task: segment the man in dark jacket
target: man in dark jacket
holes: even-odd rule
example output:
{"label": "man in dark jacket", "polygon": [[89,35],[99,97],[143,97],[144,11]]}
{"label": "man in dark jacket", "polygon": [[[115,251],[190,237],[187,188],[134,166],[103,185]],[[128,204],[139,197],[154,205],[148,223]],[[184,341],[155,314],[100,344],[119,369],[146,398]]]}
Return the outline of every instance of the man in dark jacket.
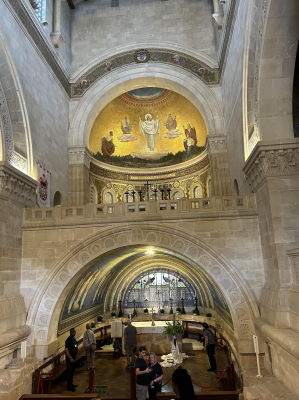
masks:
{"label": "man in dark jacket", "polygon": [[75,338],[76,333],[75,328],[71,328],[70,331],[70,335],[65,342],[66,361],[67,367],[66,375],[67,379],[67,390],[72,391],[74,392],[77,385],[73,385],[73,375],[75,367],[76,356],[78,351],[78,346],[77,342]]}

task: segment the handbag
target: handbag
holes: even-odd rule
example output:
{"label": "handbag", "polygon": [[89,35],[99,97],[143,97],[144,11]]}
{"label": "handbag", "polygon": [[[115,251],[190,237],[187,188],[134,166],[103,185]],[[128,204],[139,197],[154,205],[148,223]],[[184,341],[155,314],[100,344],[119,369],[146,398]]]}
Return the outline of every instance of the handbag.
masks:
{"label": "handbag", "polygon": [[88,333],[87,332],[87,337],[90,344],[90,346],[89,346],[92,351],[95,351],[96,349],[96,344],[92,343],[92,345],[90,342]]}

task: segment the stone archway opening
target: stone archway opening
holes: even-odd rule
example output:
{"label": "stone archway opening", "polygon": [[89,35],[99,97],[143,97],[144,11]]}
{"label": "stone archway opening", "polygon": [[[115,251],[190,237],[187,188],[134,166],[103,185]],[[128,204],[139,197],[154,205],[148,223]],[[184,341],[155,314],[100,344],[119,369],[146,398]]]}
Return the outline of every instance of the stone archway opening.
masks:
{"label": "stone archway opening", "polygon": [[[208,285],[200,280],[200,271],[212,281],[216,282],[228,305],[234,327],[233,340],[241,352],[252,348],[252,334],[254,330],[254,319],[259,317],[259,312],[254,299],[250,291],[237,270],[230,262],[210,246],[198,238],[191,237],[185,232],[178,229],[174,230],[154,223],[149,225],[135,224],[130,227],[123,225],[97,232],[86,238],[82,242],[72,248],[58,261],[54,264],[36,292],[29,307],[27,323],[32,327],[31,343],[41,350],[43,354],[47,354],[49,345],[53,348],[55,341],[58,347],[57,329],[59,322],[60,311],[76,281],[96,262],[100,262],[103,258],[117,252],[119,257],[129,250],[133,253],[151,247],[164,249],[164,251],[175,255],[182,268],[187,268],[186,273],[201,284],[210,299],[211,305],[213,305],[213,296],[208,295]],[[111,301],[108,299],[121,299],[130,280],[121,274],[115,275],[105,276],[111,280],[107,291],[105,307],[110,309]],[[116,287],[120,288],[115,298],[108,293]],[[136,267],[136,272],[145,268],[142,264]],[[190,266],[199,273],[197,277],[190,270]],[[128,272],[132,271],[132,264],[127,262]],[[89,275],[90,281],[84,281],[87,285],[96,277]],[[184,266],[183,260],[188,260],[189,267]],[[104,272],[108,274],[109,270]]]}

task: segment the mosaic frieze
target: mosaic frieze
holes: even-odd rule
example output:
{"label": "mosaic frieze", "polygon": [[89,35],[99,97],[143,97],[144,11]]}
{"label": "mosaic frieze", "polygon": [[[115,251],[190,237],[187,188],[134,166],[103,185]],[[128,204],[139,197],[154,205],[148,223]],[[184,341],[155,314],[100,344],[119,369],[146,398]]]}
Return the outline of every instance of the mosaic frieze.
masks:
{"label": "mosaic frieze", "polygon": [[177,66],[177,68],[182,69],[192,74],[204,82],[208,85],[219,83],[219,73],[218,69],[212,69],[202,62],[193,57],[183,53],[175,52],[165,49],[153,49],[145,50],[141,50],[124,52],[102,61],[85,74],[79,78],[77,82],[71,85],[71,97],[80,97],[99,79],[108,73],[119,68],[132,64],[149,62],[154,63],[160,63]]}

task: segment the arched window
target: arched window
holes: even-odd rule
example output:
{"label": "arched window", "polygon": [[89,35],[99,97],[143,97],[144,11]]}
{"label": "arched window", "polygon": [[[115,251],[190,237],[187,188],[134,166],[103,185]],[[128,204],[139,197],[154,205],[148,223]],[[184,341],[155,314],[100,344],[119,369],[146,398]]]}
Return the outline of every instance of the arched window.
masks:
{"label": "arched window", "polygon": [[182,195],[180,191],[177,191],[173,193],[173,198],[174,200],[178,200],[182,198]]}
{"label": "arched window", "polygon": [[104,203],[109,204],[113,203],[113,196],[111,192],[106,192],[104,196]]}
{"label": "arched window", "polygon": [[46,20],[46,0],[30,0],[30,2],[32,6],[34,9],[35,13],[38,18],[40,22],[42,22]]}
{"label": "arched window", "polygon": [[239,189],[237,180],[235,178],[233,188],[233,194],[234,196],[238,196],[239,194]]}
{"label": "arched window", "polygon": [[194,189],[194,198],[202,198],[203,196],[202,186],[200,184],[198,187],[197,185]]}
{"label": "arched window", "polygon": [[60,192],[58,191],[56,191],[54,195],[54,207],[58,205],[62,205],[62,196]]}

